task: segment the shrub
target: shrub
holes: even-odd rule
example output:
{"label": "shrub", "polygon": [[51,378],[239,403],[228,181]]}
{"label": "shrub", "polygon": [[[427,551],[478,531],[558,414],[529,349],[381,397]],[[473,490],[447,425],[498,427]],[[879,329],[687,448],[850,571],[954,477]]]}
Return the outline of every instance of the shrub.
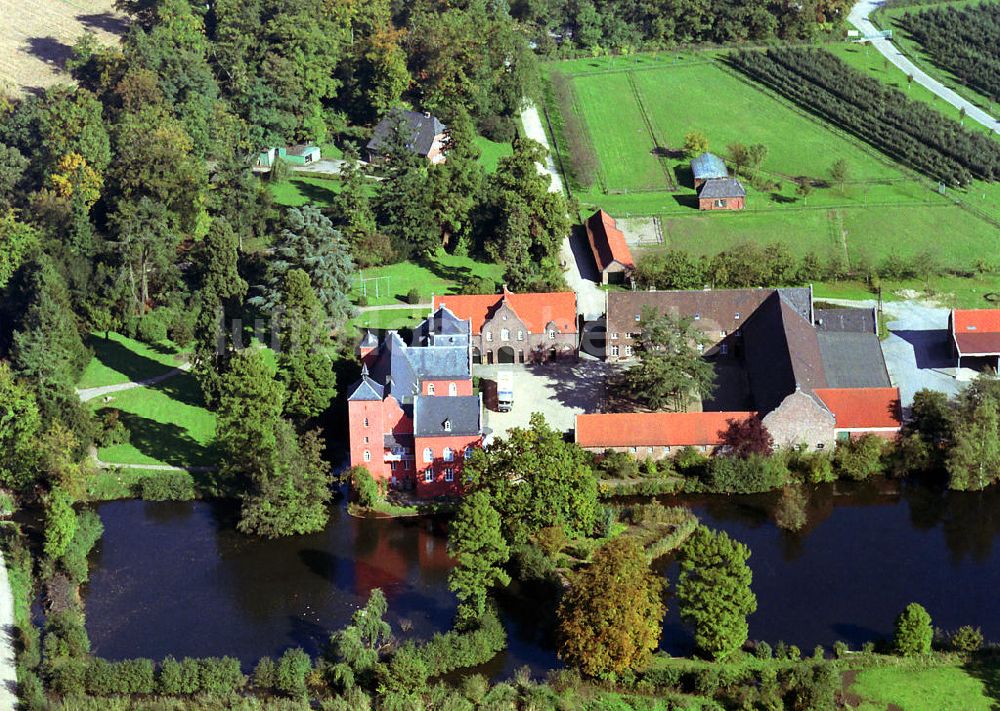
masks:
{"label": "shrub", "polygon": [[200,690],[204,692],[223,694],[230,693],[241,688],[246,684],[247,678],[241,672],[239,660],[231,657],[213,658],[200,659],[198,663],[200,682]]}
{"label": "shrub", "polygon": [[873,434],[865,434],[860,438],[839,444],[834,455],[834,463],[840,475],[858,481],[862,481],[873,475],[881,473],[883,469],[883,462],[882,457],[884,450],[885,440]]}
{"label": "shrub", "polygon": [[77,514],[77,524],[74,536],[59,562],[69,577],[73,585],[79,585],[85,582],[89,576],[89,566],[87,558],[96,543],[100,540],[104,530],[102,521],[95,511],[86,510]]}
{"label": "shrub", "polygon": [[63,657],[52,661],[46,664],[49,687],[54,691],[64,696],[84,694],[86,684],[86,678],[88,666],[86,659]]}
{"label": "shrub", "polygon": [[382,494],[377,484],[369,471],[365,467],[357,466],[350,470],[350,479],[352,488],[355,493],[359,505],[365,508],[370,508],[376,506],[382,499]]}
{"label": "shrub", "polygon": [[914,656],[930,652],[933,636],[933,630],[931,624],[931,619],[924,607],[916,603],[910,603],[899,615],[896,619],[893,641],[893,647],[896,653],[902,656]]}
{"label": "shrub", "polygon": [[117,662],[111,662],[97,657],[91,661],[86,676],[87,691],[93,695],[104,696],[119,694],[151,694],[155,689],[154,666],[152,660],[146,659],[125,660]]}
{"label": "shrub", "polygon": [[714,696],[720,685],[719,671],[713,667],[706,667],[697,670],[693,673],[692,684],[695,691],[700,694],[707,696]]}
{"label": "shrub", "polygon": [[85,627],[83,615],[78,609],[67,609],[50,613],[46,619],[43,646],[45,657],[50,660],[65,657],[80,658],[86,656],[90,650],[90,643]]}
{"label": "shrub", "polygon": [[416,288],[411,288],[406,295],[406,299],[409,304],[417,304],[421,303],[421,295],[420,291]]}
{"label": "shrub", "polygon": [[421,694],[426,691],[429,674],[428,666],[423,654],[414,645],[407,643],[396,650],[383,677],[383,685],[390,693],[409,694]]}
{"label": "shrub", "polygon": [[312,664],[310,658],[306,652],[300,648],[293,648],[285,651],[277,663],[275,674],[275,687],[290,696],[299,697],[306,696],[306,677],[312,669]]}
{"label": "shrub", "polygon": [[524,582],[550,582],[556,574],[556,564],[539,546],[532,544],[523,544],[513,549],[511,558],[513,565],[514,577]]}
{"label": "shrub", "polygon": [[962,653],[971,653],[979,651],[983,647],[984,638],[980,628],[969,626],[962,626],[948,637],[949,647],[955,651]]}
{"label": "shrub", "polygon": [[136,339],[149,344],[155,344],[166,340],[168,336],[168,325],[173,321],[174,315],[169,309],[159,308],[153,310],[139,318],[136,327]]}
{"label": "shrub", "polygon": [[516,136],[516,131],[511,120],[507,117],[496,114],[491,114],[480,119],[479,124],[480,130],[484,136],[493,141],[503,143],[509,143],[513,141]]}
{"label": "shrub", "polygon": [[141,479],[139,483],[139,492],[141,499],[155,501],[177,500],[182,501],[194,499],[196,495],[194,480],[191,474],[186,471],[166,471]]}
{"label": "shrub", "polygon": [[101,416],[99,429],[96,438],[96,442],[99,447],[109,447],[128,443],[130,440],[130,432],[121,419],[121,413],[118,409],[112,408],[108,408],[101,411]]}
{"label": "shrub", "polygon": [[773,490],[784,485],[789,473],[782,457],[752,454],[745,458],[722,456],[711,459],[708,464],[706,488],[712,492],[725,493],[756,493]]}
{"label": "shrub", "polygon": [[682,678],[682,671],[679,667],[669,666],[649,669],[642,674],[642,679],[650,683],[658,689],[674,689],[680,686]]}
{"label": "shrub", "polygon": [[444,633],[437,633],[429,642],[417,648],[427,667],[429,676],[439,676],[455,669],[483,664],[491,659],[500,651],[506,648],[507,638],[503,626],[494,610],[487,610],[476,629],[466,632],[451,631]]}
{"label": "shrub", "polygon": [[269,657],[262,657],[257,664],[253,673],[253,683],[254,687],[260,690],[266,690],[274,688],[276,684],[276,666],[274,660]]}
{"label": "shrub", "polygon": [[771,646],[765,640],[757,642],[754,650],[755,656],[759,659],[766,660],[771,658],[773,653]]}
{"label": "shrub", "polygon": [[842,641],[839,640],[834,643],[833,648],[834,655],[837,659],[841,659],[845,657],[848,653],[849,649],[848,645]]}
{"label": "shrub", "polygon": [[44,686],[41,680],[33,670],[19,664],[16,673],[18,685],[18,693],[25,711],[45,711],[49,706],[46,698]]}

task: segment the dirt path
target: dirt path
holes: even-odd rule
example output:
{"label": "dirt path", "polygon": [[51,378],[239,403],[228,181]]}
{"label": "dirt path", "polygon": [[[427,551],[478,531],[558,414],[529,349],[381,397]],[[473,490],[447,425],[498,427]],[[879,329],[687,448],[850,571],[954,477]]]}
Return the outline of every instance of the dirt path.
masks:
{"label": "dirt path", "polygon": [[2,554],[0,552],[0,711],[13,711],[17,706],[16,689],[17,684],[14,639],[15,626],[13,600],[8,574]]}
{"label": "dirt path", "polygon": [[[905,56],[890,40],[882,38],[870,39],[870,44],[888,60],[906,74],[913,76],[915,82],[929,90],[956,108],[964,108],[967,117],[994,131],[999,132],[997,119],[931,77]],[[862,0],[853,6],[848,18],[849,22],[866,36],[872,37],[879,32],[870,19],[871,13],[885,2],[883,0]]]}
{"label": "dirt path", "polygon": [[113,393],[120,392],[156,384],[173,377],[183,372],[190,370],[191,364],[187,363],[183,365],[157,376],[149,378],[143,380],[98,387],[82,389],[77,389],[77,394],[82,402],[84,402]]}

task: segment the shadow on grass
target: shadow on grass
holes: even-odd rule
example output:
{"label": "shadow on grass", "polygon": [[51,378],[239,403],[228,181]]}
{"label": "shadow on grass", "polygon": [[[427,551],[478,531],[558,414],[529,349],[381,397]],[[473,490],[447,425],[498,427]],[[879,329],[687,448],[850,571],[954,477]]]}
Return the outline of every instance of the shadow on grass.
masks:
{"label": "shadow on grass", "polygon": [[[96,337],[91,337],[88,343],[98,360],[106,367],[128,378],[129,381],[138,381],[157,376],[169,371],[173,366],[167,365],[133,351],[118,341]],[[173,352],[167,347],[157,344],[149,347],[163,354],[169,354]]]}
{"label": "shadow on grass", "polygon": [[322,186],[300,180],[292,180],[292,184],[298,191],[303,196],[307,198],[309,203],[318,203],[327,206],[331,206],[336,195],[336,191],[329,187]]}
{"label": "shadow on grass", "polygon": [[996,711],[1000,711],[1000,656],[995,652],[985,651],[975,655],[970,661],[963,665],[963,669],[972,677],[982,682],[984,686],[983,693],[993,701],[991,707]]}
{"label": "shadow on grass", "polygon": [[699,206],[698,195],[678,194],[672,194],[671,196],[679,206],[686,207],[696,210],[698,210]]}
{"label": "shadow on grass", "polygon": [[148,386],[149,389],[160,392],[176,402],[199,408],[205,408],[205,402],[199,385],[195,377],[189,372],[182,372],[173,377],[169,378]]}
{"label": "shadow on grass", "polygon": [[172,424],[163,423],[121,410],[119,417],[130,433],[130,444],[144,455],[170,465],[181,467],[212,464],[214,451],[193,439],[182,427]]}
{"label": "shadow on grass", "polygon": [[474,275],[472,269],[462,266],[449,266],[442,264],[435,260],[420,261],[421,266],[428,268],[434,275],[444,280],[453,281],[460,287],[470,282]]}

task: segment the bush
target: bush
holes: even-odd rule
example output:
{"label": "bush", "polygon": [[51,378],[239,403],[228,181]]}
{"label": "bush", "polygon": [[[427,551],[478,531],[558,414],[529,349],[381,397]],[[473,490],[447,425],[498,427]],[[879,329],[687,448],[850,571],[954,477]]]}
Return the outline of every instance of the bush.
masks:
{"label": "bush", "polygon": [[753,454],[745,458],[722,456],[711,459],[708,465],[706,489],[712,492],[723,493],[758,493],[772,490],[783,486],[787,480],[789,472],[782,457]]}
{"label": "bush", "polygon": [[166,340],[168,336],[168,327],[175,317],[169,309],[159,308],[151,311],[139,318],[136,324],[136,338],[148,344],[156,344]]}
{"label": "bush", "polygon": [[893,641],[894,652],[902,656],[914,656],[930,652],[933,636],[933,630],[931,624],[931,619],[924,607],[916,603],[910,603],[900,614],[896,619]]}
{"label": "bush", "polygon": [[18,685],[18,693],[25,711],[44,711],[49,708],[45,693],[44,685],[36,673],[31,669],[19,664],[16,673]]}
{"label": "bush", "polygon": [[59,694],[66,696],[83,694],[86,687],[86,679],[88,664],[86,659],[64,657],[51,661],[46,664],[49,688]]}
{"label": "bush", "polygon": [[349,473],[352,488],[356,496],[358,504],[365,508],[372,508],[382,501],[382,492],[369,471],[364,466],[354,466]]}
{"label": "bush", "polygon": [[765,641],[760,641],[756,643],[754,651],[755,655],[758,659],[765,660],[772,658],[773,651],[770,645]]}
{"label": "bush", "polygon": [[263,657],[258,662],[253,673],[253,684],[256,689],[261,690],[268,690],[274,688],[276,684],[276,666],[274,660],[269,657]]}
{"label": "bush", "polygon": [[312,664],[310,658],[306,652],[300,648],[293,648],[285,651],[279,660],[275,672],[275,687],[281,691],[293,697],[301,697],[306,695],[306,677],[312,669]]}
{"label": "bush", "polygon": [[873,434],[866,434],[857,439],[840,443],[837,447],[834,457],[834,464],[840,475],[858,481],[864,480],[883,471],[883,456],[885,444],[885,440]]}
{"label": "bush", "polygon": [[513,573],[515,578],[524,582],[535,582],[546,583],[551,582],[556,574],[556,564],[539,546],[532,544],[523,544],[513,549],[511,558],[513,565]]}
{"label": "bush", "polygon": [[506,633],[503,626],[494,610],[487,610],[476,629],[466,632],[451,631],[444,633],[438,633],[427,643],[417,648],[427,667],[429,676],[438,676],[460,668],[480,665],[490,660],[500,651],[506,648],[507,640]]}
{"label": "bush", "polygon": [[849,650],[848,645],[842,641],[837,640],[834,644],[833,647],[834,656],[838,659],[843,659],[847,654]]}
{"label": "bush", "polygon": [[130,432],[121,419],[121,412],[114,408],[108,408],[101,411],[100,423],[98,432],[96,436],[96,444],[100,447],[109,447],[128,443],[130,440]]}
{"label": "bush", "polygon": [[495,114],[491,114],[480,119],[479,124],[479,128],[483,136],[493,141],[503,143],[511,143],[517,135],[512,121],[507,117]]}
{"label": "bush", "polygon": [[421,303],[421,295],[420,291],[416,288],[411,288],[406,295],[406,299],[409,304],[417,304]]}
{"label": "bush", "polygon": [[246,684],[247,678],[241,672],[239,660],[231,657],[199,659],[198,664],[200,683],[200,691],[219,694],[230,693],[242,688]]}
{"label": "bush", "polygon": [[102,536],[104,530],[102,521],[95,511],[85,510],[77,514],[77,524],[74,536],[59,562],[69,577],[73,585],[79,585],[86,582],[89,576],[88,555]]}
{"label": "bush", "polygon": [[642,674],[642,679],[650,683],[658,689],[674,689],[679,688],[682,678],[682,671],[679,667],[670,666],[668,667],[652,668]]}
{"label": "bush", "polygon": [[952,650],[962,653],[973,653],[978,651],[983,647],[984,638],[980,628],[969,626],[962,626],[948,637],[948,645]]}
{"label": "bush", "polygon": [[385,689],[391,693],[406,694],[422,694],[426,692],[429,675],[428,665],[421,651],[408,642],[396,650],[383,676],[383,684]]}
{"label": "bush", "polygon": [[86,679],[87,691],[91,694],[99,696],[108,696],[118,694],[150,694],[155,690],[154,667],[152,660],[146,659],[139,659],[110,662],[104,659],[97,658],[90,661]]}
{"label": "bush", "polygon": [[139,483],[139,494],[142,499],[153,501],[162,501],[175,500],[182,501],[195,499],[196,495],[194,480],[191,474],[186,471],[166,471],[141,479]]}
{"label": "bush", "polygon": [[43,647],[45,658],[51,660],[64,657],[79,658],[85,657],[90,652],[90,642],[86,631],[83,614],[77,609],[67,609],[50,613],[45,621],[45,634],[43,640]]}

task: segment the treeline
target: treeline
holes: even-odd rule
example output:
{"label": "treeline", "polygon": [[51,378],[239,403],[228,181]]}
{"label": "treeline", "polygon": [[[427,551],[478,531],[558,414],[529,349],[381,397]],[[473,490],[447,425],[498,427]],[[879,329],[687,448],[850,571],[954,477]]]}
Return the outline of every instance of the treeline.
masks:
{"label": "treeline", "polygon": [[873,262],[862,254],[849,266],[838,251],[834,251],[824,260],[812,252],[798,259],[787,246],[781,243],[760,244],[742,243],[713,255],[694,256],[682,250],[671,249],[641,258],[636,265],[635,276],[638,287],[645,289],[699,289],[709,286],[715,288],[741,288],[803,285],[819,281],[862,280],[874,285],[881,279],[903,280],[927,278],[946,272],[935,253],[924,251],[910,257],[891,255],[878,262]]}
{"label": "treeline", "polygon": [[934,179],[952,186],[968,185],[974,178],[993,181],[1000,178],[1000,146],[988,136],[970,131],[926,104],[908,99],[904,93],[854,69],[825,50],[807,49],[770,49],[764,52],[742,51],[729,56],[729,62],[744,74],[766,85],[803,107],[853,134],[902,163]]}
{"label": "treeline", "polygon": [[772,0],[725,0],[713,3],[661,0],[514,0],[510,4],[510,12],[528,31],[538,50],[544,54],[552,54],[569,48],[588,51],[619,50],[641,47],[658,47],[695,43],[727,43],[765,40],[774,38],[791,39],[809,39],[845,18],[851,3],[845,0],[807,0],[801,3],[776,2]]}
{"label": "treeline", "polygon": [[899,22],[928,53],[935,63],[951,72],[968,86],[983,92],[995,102],[1000,96],[1000,6],[990,3],[957,7],[939,7],[904,14]]}

